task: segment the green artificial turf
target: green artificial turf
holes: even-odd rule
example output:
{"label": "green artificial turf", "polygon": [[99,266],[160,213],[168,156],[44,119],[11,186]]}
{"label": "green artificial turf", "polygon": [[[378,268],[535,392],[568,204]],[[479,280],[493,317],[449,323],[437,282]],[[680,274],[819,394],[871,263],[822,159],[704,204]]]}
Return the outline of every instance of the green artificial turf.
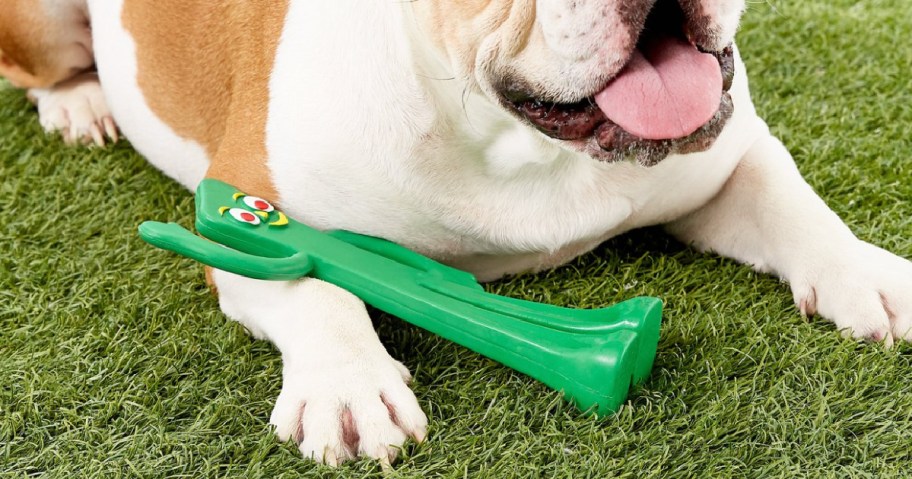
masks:
{"label": "green artificial turf", "polygon": [[[664,325],[653,374],[616,415],[599,419],[584,417],[539,383],[394,318],[378,317],[379,334],[389,350],[415,372],[414,389],[431,422],[428,442],[409,446],[389,477],[659,477],[888,477],[912,475],[912,348],[905,344],[891,351],[842,339],[831,324],[799,317],[786,284],[725,259],[693,252],[655,229],[628,234],[556,271],[490,284],[493,292],[566,306],[601,307],[637,295],[658,295],[666,301]],[[70,148],[41,132],[35,113],[21,92],[0,86],[0,476],[70,478],[165,477],[364,477],[382,474],[376,463],[362,461],[332,469],[301,460],[295,446],[274,440],[267,422],[282,379],[280,357],[268,343],[250,339],[239,325],[225,319],[205,286],[201,266],[142,244],[135,227],[146,218],[192,223],[192,196],[153,169],[124,143],[109,149]],[[860,236],[912,258],[912,169],[910,165],[912,114],[912,20],[908,0],[751,2],[739,38],[750,72],[757,108],[792,151],[807,179]]]}

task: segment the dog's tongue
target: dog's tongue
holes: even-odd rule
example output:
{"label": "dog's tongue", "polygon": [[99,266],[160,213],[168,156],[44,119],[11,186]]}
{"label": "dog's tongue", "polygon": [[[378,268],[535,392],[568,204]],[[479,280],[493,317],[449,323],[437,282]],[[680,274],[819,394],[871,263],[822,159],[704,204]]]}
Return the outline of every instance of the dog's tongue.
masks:
{"label": "dog's tongue", "polygon": [[595,96],[595,101],[606,116],[625,130],[638,137],[649,140],[677,139],[690,135],[709,121],[718,110],[723,86],[722,74],[718,61],[713,55],[702,53],[685,41],[668,36],[651,40],[636,50],[628,64],[606,88]]}

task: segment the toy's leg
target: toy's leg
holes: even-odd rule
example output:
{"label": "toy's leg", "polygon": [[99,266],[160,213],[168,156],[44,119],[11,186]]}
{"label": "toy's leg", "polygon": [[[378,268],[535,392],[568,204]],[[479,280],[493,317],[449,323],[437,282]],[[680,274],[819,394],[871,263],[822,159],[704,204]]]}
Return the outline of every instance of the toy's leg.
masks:
{"label": "toy's leg", "polygon": [[801,177],[790,155],[777,139],[767,135],[752,147],[718,196],[701,209],[670,226],[670,230],[685,241],[753,265],[759,270],[778,274],[790,283],[796,303],[804,314],[820,314],[856,337],[891,343],[894,338],[912,339],[912,263],[856,238],[846,225],[832,212]]}
{"label": "toy's leg", "polygon": [[212,275],[219,294],[221,307],[225,314],[245,325],[255,337],[271,340],[282,353],[284,365],[282,389],[271,418],[281,440],[294,439],[305,457],[329,464],[362,456],[372,457],[385,462],[393,460],[408,435],[421,442],[425,436],[427,420],[407,384],[410,379],[408,370],[389,355],[377,337],[363,302],[345,290],[319,280],[309,278],[291,282],[259,281],[216,270]]}

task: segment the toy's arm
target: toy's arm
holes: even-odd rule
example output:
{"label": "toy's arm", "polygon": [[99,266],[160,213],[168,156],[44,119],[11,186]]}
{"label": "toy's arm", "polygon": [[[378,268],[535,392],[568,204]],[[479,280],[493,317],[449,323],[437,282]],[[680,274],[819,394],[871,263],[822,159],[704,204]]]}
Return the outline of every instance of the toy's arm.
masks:
{"label": "toy's arm", "polygon": [[283,280],[294,280],[305,276],[313,270],[313,265],[307,255],[301,252],[285,257],[273,258],[254,255],[226,247],[195,235],[186,229],[175,223],[164,223],[148,221],[140,225],[139,234],[147,242],[160,248],[183,255],[210,266],[226,271],[256,279]]}
{"label": "toy's arm", "polygon": [[447,266],[392,242],[379,238],[362,235],[342,230],[335,230],[327,233],[327,235],[399,263],[422,271],[448,282],[479,290],[483,289],[478,283],[475,277],[470,273]]}

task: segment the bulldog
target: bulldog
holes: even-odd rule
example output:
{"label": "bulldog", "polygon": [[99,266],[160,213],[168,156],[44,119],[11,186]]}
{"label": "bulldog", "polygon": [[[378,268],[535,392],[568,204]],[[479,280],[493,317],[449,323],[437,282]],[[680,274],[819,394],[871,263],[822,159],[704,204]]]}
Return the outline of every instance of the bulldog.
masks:
{"label": "bulldog", "polygon": [[[31,95],[44,128],[74,142],[116,142],[119,129],[148,161],[192,192],[203,177],[217,178],[277,204],[296,219],[321,229],[344,229],[385,238],[489,280],[560,265],[616,235],[647,225],[663,225],[681,241],[737,260],[787,281],[802,315],[820,314],[855,338],[887,343],[912,338],[912,263],[858,239],[802,179],[790,155],[754,111],[744,66],[733,42],[745,0],[591,0],[327,1],[249,0],[244,2],[187,0],[8,0],[0,24],[0,73]],[[329,465],[364,456],[390,463],[408,437],[423,441],[428,421],[408,385],[410,374],[380,343],[363,303],[346,291],[320,281],[266,282],[210,271],[224,313],[279,348],[284,360],[282,387],[270,420],[281,440],[294,439],[304,456]]]}

